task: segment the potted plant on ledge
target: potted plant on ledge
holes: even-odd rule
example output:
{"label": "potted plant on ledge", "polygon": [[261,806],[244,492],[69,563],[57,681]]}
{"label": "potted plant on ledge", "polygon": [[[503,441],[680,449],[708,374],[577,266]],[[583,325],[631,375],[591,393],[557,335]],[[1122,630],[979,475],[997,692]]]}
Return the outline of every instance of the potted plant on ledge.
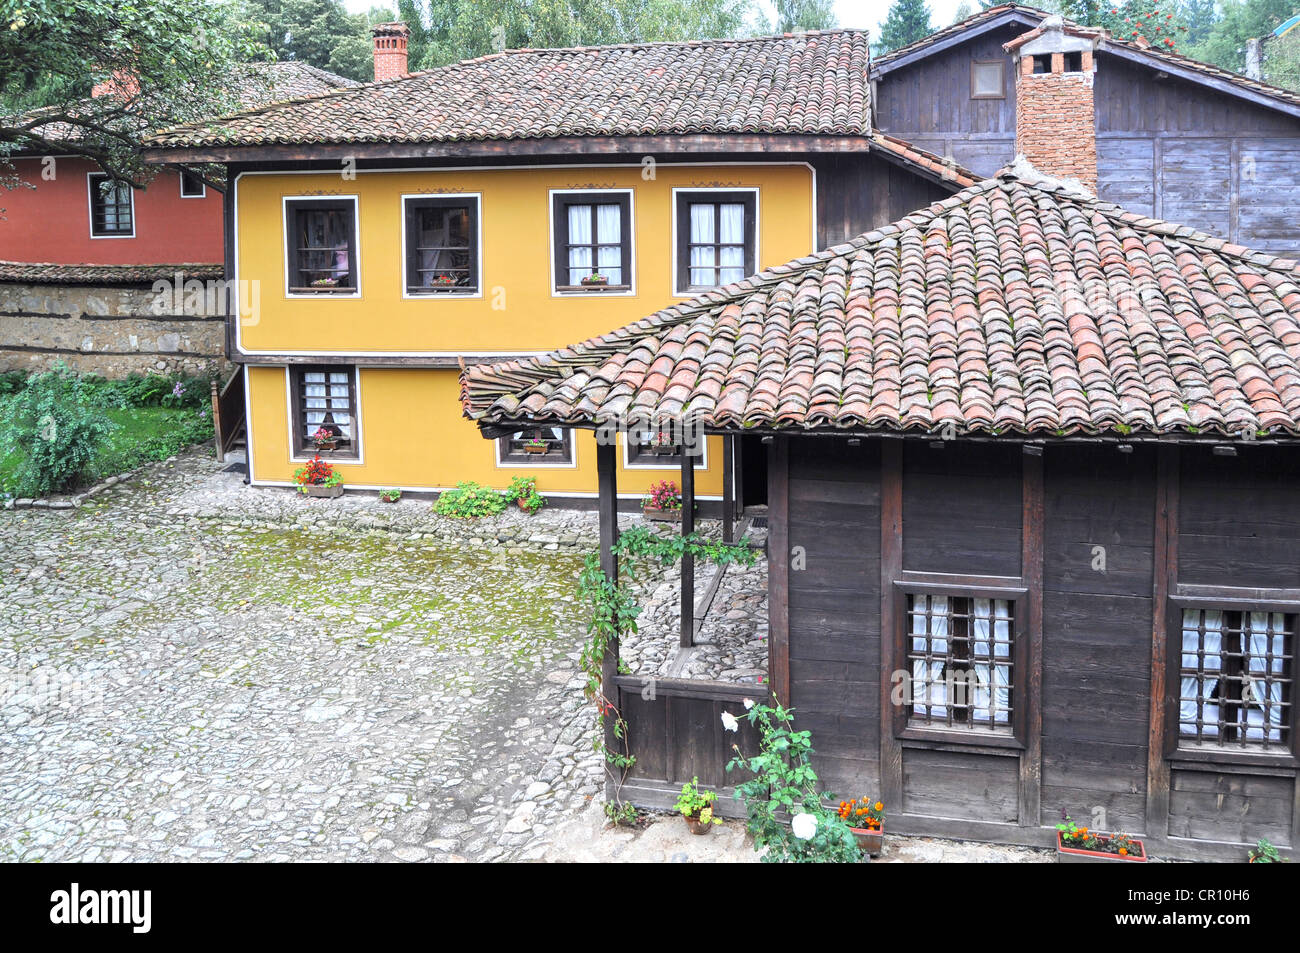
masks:
{"label": "potted plant on ledge", "polygon": [[325,426],[321,426],[312,434],[311,438],[314,445],[318,451],[325,450],[333,450],[337,448],[337,444],[340,436],[339,433]]}
{"label": "potted plant on ledge", "polygon": [[700,835],[708,833],[711,825],[720,824],[721,820],[714,816],[713,805],[716,799],[716,792],[699,790],[698,777],[693,777],[691,781],[684,785],[675,806],[684,818],[687,826],[692,834]]}
{"label": "potted plant on ledge", "polygon": [[1108,834],[1093,831],[1086,827],[1078,827],[1067,814],[1062,822],[1057,824],[1057,863],[1147,862],[1147,857],[1142,842],[1122,833]]}
{"label": "potted plant on ledge", "polygon": [[515,502],[520,509],[530,514],[534,514],[546,504],[546,499],[536,490],[536,479],[531,477],[514,477],[505,493],[507,502]]}
{"label": "potted plant on ledge", "polygon": [[549,448],[549,442],[545,439],[538,437],[534,437],[524,442],[523,448],[526,453],[533,454],[544,454],[548,452]]}
{"label": "potted plant on ledge", "polygon": [[839,817],[848,824],[861,850],[873,857],[878,856],[883,849],[883,834],[884,806],[882,800],[863,797],[840,802],[838,810]]}
{"label": "potted plant on ledge", "polygon": [[680,522],[682,514],[682,499],[676,483],[665,480],[651,485],[649,494],[642,498],[643,516],[648,520]]}
{"label": "potted plant on ledge", "polygon": [[597,273],[593,273],[582,278],[580,282],[582,287],[604,287],[608,285],[608,276]]}
{"label": "potted plant on ledge", "polygon": [[294,478],[300,492],[308,496],[334,498],[343,495],[343,478],[332,465],[316,456],[304,466],[295,471]]}

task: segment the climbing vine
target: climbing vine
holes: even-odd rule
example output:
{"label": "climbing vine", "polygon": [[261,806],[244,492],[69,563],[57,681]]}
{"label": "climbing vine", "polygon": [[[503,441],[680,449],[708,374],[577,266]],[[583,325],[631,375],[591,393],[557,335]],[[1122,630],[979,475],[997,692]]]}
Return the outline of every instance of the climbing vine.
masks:
{"label": "climbing vine", "polygon": [[[617,583],[608,578],[602,570],[599,552],[587,555],[579,582],[579,595],[589,606],[588,638],[580,657],[580,666],[586,678],[584,692],[597,708],[595,750],[602,752],[607,776],[613,780],[614,796],[605,806],[606,814],[617,822],[630,821],[635,812],[619,795],[624,781],[635,760],[628,746],[627,724],[613,702],[603,693],[603,663],[611,642],[637,632],[637,618],[642,610],[630,592],[640,570],[647,564],[673,565],[689,554],[696,559],[720,566],[726,564],[752,565],[758,555],[745,538],[733,545],[709,540],[696,533],[687,536],[657,533],[638,525],[622,532],[613,547],[613,554],[620,559]],[[612,719],[613,736],[619,742],[617,751],[605,744],[606,719]],[[620,659],[620,674],[628,674]]]}

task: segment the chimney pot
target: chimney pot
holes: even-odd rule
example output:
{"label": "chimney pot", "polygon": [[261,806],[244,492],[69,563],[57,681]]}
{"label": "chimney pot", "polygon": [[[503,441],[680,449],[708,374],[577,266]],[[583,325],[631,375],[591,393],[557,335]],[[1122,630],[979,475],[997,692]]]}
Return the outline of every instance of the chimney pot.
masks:
{"label": "chimney pot", "polygon": [[410,29],[405,23],[400,21],[377,24],[372,27],[374,67],[374,81],[378,82],[397,78],[408,75],[408,44]]}

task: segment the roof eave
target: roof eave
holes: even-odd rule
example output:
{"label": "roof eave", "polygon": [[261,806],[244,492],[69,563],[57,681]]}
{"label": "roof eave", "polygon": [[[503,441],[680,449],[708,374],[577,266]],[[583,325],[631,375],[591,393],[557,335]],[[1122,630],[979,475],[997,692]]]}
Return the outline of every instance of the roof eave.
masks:
{"label": "roof eave", "polygon": [[1020,24],[1031,28],[1041,22],[1042,17],[1036,17],[1024,9],[1013,9],[999,15],[904,54],[871,66],[869,73],[870,78],[874,80],[927,57],[970,41],[992,30],[1011,24]]}

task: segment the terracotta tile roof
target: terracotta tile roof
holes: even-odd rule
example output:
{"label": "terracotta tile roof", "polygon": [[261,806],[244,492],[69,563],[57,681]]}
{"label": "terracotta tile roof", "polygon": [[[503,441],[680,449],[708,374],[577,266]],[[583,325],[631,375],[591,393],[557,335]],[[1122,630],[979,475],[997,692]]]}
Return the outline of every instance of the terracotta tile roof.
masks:
{"label": "terracotta tile roof", "polygon": [[962,187],[973,185],[979,180],[979,175],[957,164],[952,158],[944,158],[920,148],[903,139],[874,131],[870,137],[872,147],[895,156],[918,168]]}
{"label": "terracotta tile roof", "polygon": [[543,356],[469,368],[461,376],[463,411],[481,424],[523,421],[577,424],[682,420],[717,429],[935,432],[951,424],[961,433],[1058,435],[1277,432],[1300,435],[1300,270],[1296,262],[1259,254],[1182,226],[1136,215],[1024,170],[1005,172],[879,230],[667,309],[622,329]]}
{"label": "terracotta tile roof", "polygon": [[172,280],[179,271],[187,280],[192,278],[201,280],[220,279],[224,274],[224,268],[221,264],[201,263],[109,265],[85,264],[32,263],[0,261],[0,281],[42,284],[150,284],[157,280]]}
{"label": "terracotta tile roof", "polygon": [[283,143],[438,142],[464,140],[719,133],[866,135],[870,132],[866,31],[834,30],[762,38],[634,44],[568,49],[510,50],[396,79],[239,114],[216,122],[178,127],[152,137],[151,146],[256,145]]}
{"label": "terracotta tile roof", "polygon": [[[1222,81],[1290,105],[1300,105],[1300,95],[1290,90],[1244,76],[1143,42],[1139,43],[1111,34],[1102,29],[1085,27],[1066,19],[1066,31],[1080,35],[1101,35],[1101,49],[1123,50],[1150,58],[1152,66],[1158,69],[1164,66],[1185,69],[1208,80]],[[958,34],[969,31],[1005,15],[1017,13],[1027,18],[1041,21],[1052,14],[1036,7],[1013,3],[1005,3],[982,10],[967,18],[935,32],[909,45],[872,58],[871,67],[873,73],[889,64]],[[1028,38],[1023,35],[1008,45],[1009,49]]]}

